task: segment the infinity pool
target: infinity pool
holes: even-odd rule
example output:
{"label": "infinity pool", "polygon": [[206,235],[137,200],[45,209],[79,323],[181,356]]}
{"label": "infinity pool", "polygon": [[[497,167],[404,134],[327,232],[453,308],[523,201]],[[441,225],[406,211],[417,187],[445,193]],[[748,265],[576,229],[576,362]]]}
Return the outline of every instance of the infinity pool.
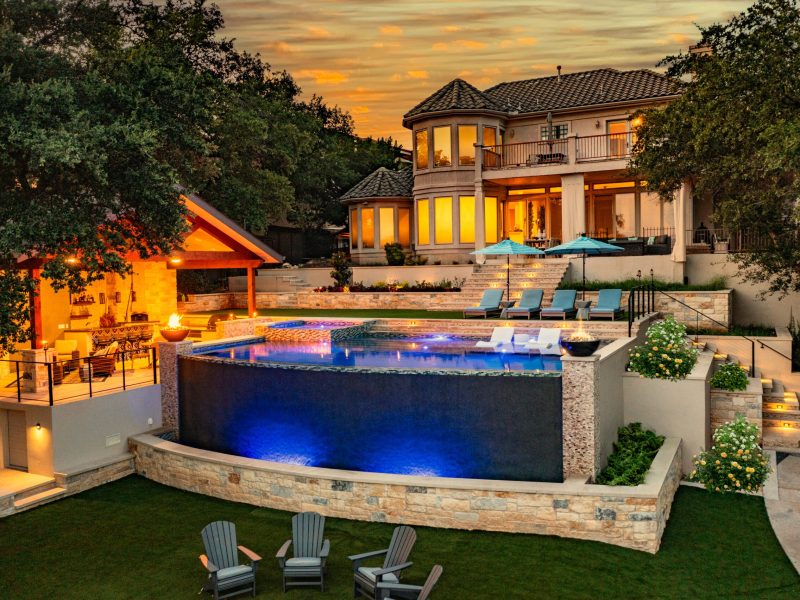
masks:
{"label": "infinity pool", "polygon": [[346,367],[376,368],[381,369],[490,371],[561,371],[560,356],[542,356],[525,352],[516,352],[510,347],[498,350],[475,349],[475,340],[462,339],[439,335],[432,335],[413,338],[398,338],[364,337],[335,341],[292,342],[274,341],[237,346],[205,352],[204,356],[240,361],[270,363]]}

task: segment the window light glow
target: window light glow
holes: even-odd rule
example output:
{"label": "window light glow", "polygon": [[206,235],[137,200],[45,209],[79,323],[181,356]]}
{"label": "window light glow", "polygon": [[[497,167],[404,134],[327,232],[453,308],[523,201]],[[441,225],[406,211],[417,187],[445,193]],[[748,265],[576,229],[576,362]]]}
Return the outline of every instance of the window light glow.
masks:
{"label": "window light glow", "polygon": [[496,243],[498,240],[498,213],[497,198],[495,197],[486,197],[484,200],[484,216],[485,242],[488,244]]}
{"label": "window light glow", "polygon": [[380,207],[379,211],[380,247],[382,248],[387,244],[395,243],[395,237],[394,208],[390,207]]}
{"label": "window light glow", "polygon": [[374,208],[361,208],[361,230],[362,248],[373,248],[375,245],[375,223]]}
{"label": "window light glow", "polygon": [[477,125],[458,125],[458,132],[459,165],[466,166],[471,166],[475,164],[475,150],[474,146],[477,142]]}
{"label": "window light glow", "polygon": [[428,199],[421,199],[417,201],[417,245],[426,245],[430,244],[430,207]]}
{"label": "window light glow", "polygon": [[449,197],[437,197],[434,201],[434,214],[435,244],[449,244],[453,243],[453,198]]}
{"label": "window light glow", "polygon": [[462,243],[475,243],[475,200],[474,196],[461,196],[459,199],[459,214],[460,236],[459,241]]}

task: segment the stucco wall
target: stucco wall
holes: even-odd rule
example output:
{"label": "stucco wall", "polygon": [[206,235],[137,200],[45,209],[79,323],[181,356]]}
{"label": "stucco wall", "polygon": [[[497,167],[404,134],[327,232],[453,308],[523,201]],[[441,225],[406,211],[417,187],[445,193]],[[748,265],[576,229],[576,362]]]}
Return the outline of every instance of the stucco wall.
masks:
{"label": "stucco wall", "polygon": [[668,439],[654,460],[645,484],[633,488],[590,485],[580,480],[570,480],[562,484],[419,477],[304,467],[244,458],[195,449],[141,434],[131,440],[137,471],[152,480],[178,488],[230,500],[295,512],[309,510],[339,518],[461,529],[532,533],[595,540],[653,553],[657,551],[680,475],[681,449],[680,440]]}
{"label": "stucco wall", "polygon": [[684,446],[683,465],[683,473],[689,473],[692,469],[691,456],[708,447],[711,440],[710,421],[711,406],[708,379],[712,368],[713,356],[710,352],[701,353],[696,366],[686,379],[677,382],[641,378],[636,372],[625,372],[622,383],[625,423],[640,422],[644,428],[653,430],[659,435],[681,438]]}

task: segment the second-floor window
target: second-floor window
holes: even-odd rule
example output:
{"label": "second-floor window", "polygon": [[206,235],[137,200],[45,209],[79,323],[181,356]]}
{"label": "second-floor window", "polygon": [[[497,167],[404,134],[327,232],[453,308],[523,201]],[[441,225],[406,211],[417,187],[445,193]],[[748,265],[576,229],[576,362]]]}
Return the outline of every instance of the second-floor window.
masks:
{"label": "second-floor window", "polygon": [[418,169],[427,169],[429,157],[428,156],[428,132],[426,128],[415,132],[414,139],[416,167]]}
{"label": "second-floor window", "polygon": [[557,124],[553,124],[549,129],[547,125],[542,125],[540,129],[541,140],[560,139],[566,138],[569,133],[569,125],[566,123],[561,123]]}
{"label": "second-floor window", "polygon": [[448,167],[452,165],[451,156],[452,152],[451,135],[451,128],[448,124],[448,126],[433,127],[434,163],[434,167]]}
{"label": "second-floor window", "polygon": [[475,165],[475,150],[474,146],[477,142],[477,134],[478,130],[476,125],[458,125],[458,132],[459,158],[459,165],[464,166]]}

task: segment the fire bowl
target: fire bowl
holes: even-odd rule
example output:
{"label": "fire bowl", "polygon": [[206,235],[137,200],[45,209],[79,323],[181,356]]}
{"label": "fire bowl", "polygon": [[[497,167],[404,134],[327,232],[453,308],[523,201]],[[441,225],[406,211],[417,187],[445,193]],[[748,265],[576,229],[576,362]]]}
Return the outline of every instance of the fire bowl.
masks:
{"label": "fire bowl", "polygon": [[175,328],[168,328],[161,328],[160,333],[163,338],[169,342],[179,342],[184,340],[188,335],[190,331],[188,328],[183,327]]}
{"label": "fire bowl", "polygon": [[569,355],[577,357],[586,357],[591,355],[596,351],[600,344],[600,340],[579,340],[571,341],[567,339],[561,339],[561,345]]}

